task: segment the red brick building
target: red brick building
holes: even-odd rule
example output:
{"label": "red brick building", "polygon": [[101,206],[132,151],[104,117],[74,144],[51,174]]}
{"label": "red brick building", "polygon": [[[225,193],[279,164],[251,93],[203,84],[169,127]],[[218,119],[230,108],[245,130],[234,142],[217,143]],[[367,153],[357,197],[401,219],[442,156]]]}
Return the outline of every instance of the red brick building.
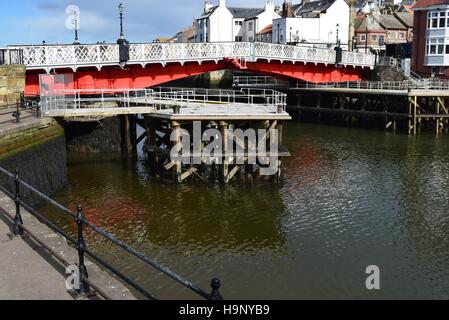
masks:
{"label": "red brick building", "polygon": [[430,77],[449,78],[449,0],[420,0],[413,6],[414,18],[414,37],[412,53],[412,69],[423,77]]}

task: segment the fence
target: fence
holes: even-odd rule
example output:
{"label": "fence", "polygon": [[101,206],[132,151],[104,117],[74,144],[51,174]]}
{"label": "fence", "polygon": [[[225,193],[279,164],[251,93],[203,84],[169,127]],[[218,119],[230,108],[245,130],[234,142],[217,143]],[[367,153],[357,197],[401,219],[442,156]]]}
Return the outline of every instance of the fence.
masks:
{"label": "fence", "polygon": [[0,49],[0,65],[23,65],[24,63],[23,54],[23,50],[19,49]]}
{"label": "fence", "polygon": [[[157,270],[204,299],[211,300],[221,300],[222,298],[219,289],[221,285],[220,280],[216,278],[212,279],[211,283],[212,291],[208,293],[156,261],[144,255],[97,226],[88,221],[84,216],[82,206],[78,204],[76,213],[55,201],[20,179],[18,170],[13,174],[0,167],[0,174],[4,175],[12,187],[9,191],[7,186],[0,185],[0,190],[15,202],[15,213],[13,230],[15,235],[21,235],[26,233],[43,245],[43,243],[35,236],[30,233],[24,225],[21,213],[21,209],[23,208],[50,228],[57,233],[61,235],[70,243],[75,246],[78,253],[78,263],[80,287],[78,294],[83,295],[87,294],[91,291],[90,287],[97,287],[88,279],[88,275],[85,263],[85,255],[89,256],[97,263],[102,266],[149,299],[158,299],[140,285],[102,258],[89,249],[84,239],[84,228],[87,228],[119,248]],[[48,219],[34,208],[23,201],[21,195],[24,189],[41,199],[55,208],[62,214],[74,220],[77,226],[77,237],[75,238],[67,234],[59,227]],[[45,248],[61,262],[61,257],[53,252],[49,247]],[[103,293],[100,287],[96,290],[107,300],[107,294]]]}
{"label": "fence", "polygon": [[412,81],[408,80],[404,81],[357,81],[347,82],[311,83],[297,83],[295,89],[351,89],[375,91],[400,91],[423,90],[436,91],[449,90],[449,81],[438,79],[423,79],[419,81]]}

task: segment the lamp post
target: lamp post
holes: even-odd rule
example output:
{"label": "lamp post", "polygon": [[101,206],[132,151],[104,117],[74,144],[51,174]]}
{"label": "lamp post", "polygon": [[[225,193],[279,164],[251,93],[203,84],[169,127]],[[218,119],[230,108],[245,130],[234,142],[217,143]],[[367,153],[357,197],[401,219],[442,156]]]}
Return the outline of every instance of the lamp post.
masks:
{"label": "lamp post", "polygon": [[120,16],[119,15],[120,23],[120,36],[118,42],[119,44],[122,43],[126,42],[124,34],[123,23],[124,7],[122,3],[120,3],[118,7],[119,8],[119,12]]}
{"label": "lamp post", "polygon": [[339,25],[337,22],[336,27],[336,45],[339,46]]}
{"label": "lamp post", "polygon": [[76,17],[74,21],[75,38],[74,44],[80,44],[78,36],[78,21]]}

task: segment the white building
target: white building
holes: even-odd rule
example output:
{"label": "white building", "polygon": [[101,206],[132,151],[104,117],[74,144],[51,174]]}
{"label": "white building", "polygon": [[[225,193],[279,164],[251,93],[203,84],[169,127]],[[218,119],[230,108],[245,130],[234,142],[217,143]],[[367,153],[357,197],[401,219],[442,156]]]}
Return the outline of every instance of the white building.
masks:
{"label": "white building", "polygon": [[244,41],[252,42],[256,40],[257,34],[266,28],[272,25],[273,20],[281,18],[277,9],[273,2],[267,1],[264,9],[260,12],[251,17],[246,18],[244,22]]}
{"label": "white building", "polygon": [[291,42],[299,42],[331,46],[336,44],[337,40],[337,36],[343,47],[347,47],[347,41],[349,34],[350,9],[345,0],[320,0],[293,6],[293,13],[291,17],[285,17],[273,20],[273,33],[272,42],[275,43],[285,44]]}
{"label": "white building", "polygon": [[204,11],[200,17],[196,19],[196,42],[230,42],[255,41],[257,33],[272,23],[273,18],[280,18],[279,14],[275,12],[275,6],[271,1],[267,1],[264,8],[252,8],[226,7],[226,0],[219,0],[219,4],[215,6],[206,1]]}

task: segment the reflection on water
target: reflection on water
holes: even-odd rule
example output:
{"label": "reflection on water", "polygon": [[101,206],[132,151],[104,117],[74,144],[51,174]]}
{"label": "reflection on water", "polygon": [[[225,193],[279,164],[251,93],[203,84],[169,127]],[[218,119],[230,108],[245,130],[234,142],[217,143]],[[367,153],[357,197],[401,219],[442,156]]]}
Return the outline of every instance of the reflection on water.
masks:
{"label": "reflection on water", "polygon": [[[449,148],[448,137],[436,138],[430,135],[422,135],[416,138],[379,132],[293,124],[286,125],[285,142],[293,156],[283,162],[284,176],[281,184],[266,182],[240,182],[225,186],[213,184],[181,185],[157,181],[148,176],[144,162],[115,155],[72,155],[69,164],[70,185],[54,197],[73,208],[77,203],[83,203],[88,219],[145,253],[207,289],[210,278],[218,275],[223,281],[223,295],[228,299],[381,298],[449,298],[449,212]],[[160,298],[191,298],[190,294],[169,280],[92,235],[88,235],[88,243],[104,256],[140,281]],[[381,268],[381,291],[371,293],[365,289],[365,268],[373,263]],[[67,230],[75,232],[74,224],[46,208],[55,220]]]}

